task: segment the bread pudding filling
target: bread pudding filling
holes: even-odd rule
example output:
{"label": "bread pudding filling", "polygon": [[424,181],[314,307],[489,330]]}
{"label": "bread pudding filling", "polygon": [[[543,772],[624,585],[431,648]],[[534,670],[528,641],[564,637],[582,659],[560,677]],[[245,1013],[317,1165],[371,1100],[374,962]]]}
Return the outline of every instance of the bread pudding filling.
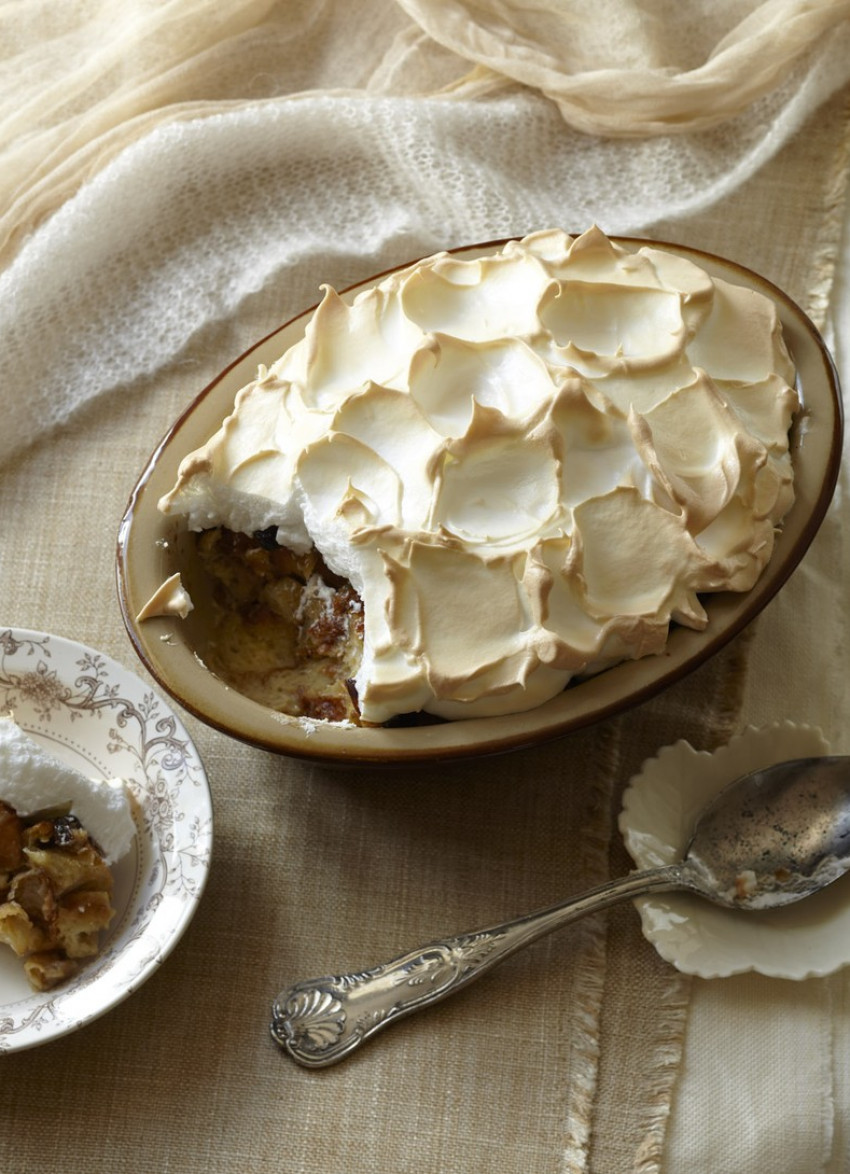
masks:
{"label": "bread pudding filling", "polygon": [[101,932],[108,927],[115,914],[111,899],[113,886],[112,875],[96,845],[75,817],[68,815],[24,821],[10,806],[0,801],[0,940],[22,958],[27,978],[35,990],[48,990],[78,973],[82,962],[99,953]]}
{"label": "bread pudding filling", "polygon": [[0,717],[0,940],[20,957],[32,988],[46,991],[75,975],[83,963],[100,954],[102,933],[114,919],[112,863],[127,853],[136,831],[123,781],[100,782],[87,778],[50,755],[8,717]]}
{"label": "bread pudding filling", "polygon": [[204,655],[208,667],[235,689],[258,702],[294,716],[331,721],[360,721],[352,683],[362,655],[363,607],[353,587],[331,572],[314,549],[301,556],[277,545],[273,530],[246,536],[220,527],[200,533],[197,545],[198,560],[213,585],[210,629]]}

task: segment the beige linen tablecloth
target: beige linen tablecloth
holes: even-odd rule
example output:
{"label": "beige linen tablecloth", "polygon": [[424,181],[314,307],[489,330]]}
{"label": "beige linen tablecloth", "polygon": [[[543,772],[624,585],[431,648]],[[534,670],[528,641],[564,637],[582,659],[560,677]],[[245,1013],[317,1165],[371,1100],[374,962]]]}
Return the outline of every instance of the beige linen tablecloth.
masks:
{"label": "beige linen tablecloth", "polygon": [[[271,997],[296,978],[370,965],[412,944],[544,905],[631,866],[615,830],[621,788],[647,755],[679,737],[710,749],[747,724],[796,719],[821,724],[838,749],[846,749],[844,482],[806,562],[752,630],[686,681],[641,708],[547,746],[482,763],[408,772],[336,771],[256,751],[186,718],[209,774],[216,816],[213,870],[199,911],[175,953],[134,997],[79,1032],[29,1052],[0,1056],[0,1171],[250,1171],[673,1172],[836,1174],[850,1162],[850,983],[844,974],[797,984],[748,976],[709,983],[680,976],[642,939],[635,910],[626,906],[537,944],[460,996],[397,1026],[338,1068],[306,1073],[276,1051],[267,1030]],[[122,65],[105,34],[99,74],[82,77],[61,119],[56,105],[8,138],[19,172],[7,199],[0,308],[6,343],[0,365],[0,399],[8,424],[0,438],[0,624],[55,632],[102,650],[144,676],[122,628],[114,592],[115,532],[135,479],[161,435],[203,386],[247,346],[314,299],[320,280],[342,285],[431,249],[553,225],[637,232],[713,250],[759,270],[800,302],[824,328],[846,367],[837,314],[848,325],[842,234],[850,147],[850,100],[834,56],[843,25],[789,68],[788,82],[716,129],[617,144],[571,128],[564,95],[542,96],[432,29],[426,5],[371,2],[355,21],[345,4],[233,4],[241,69],[210,32],[180,58],[175,28]],[[44,61],[61,62],[86,25],[81,16],[43,42]],[[121,6],[128,26],[190,11],[177,4]],[[23,29],[20,48],[38,58],[36,33]],[[478,6],[506,21],[514,5]],[[422,98],[447,85],[451,97]]]}

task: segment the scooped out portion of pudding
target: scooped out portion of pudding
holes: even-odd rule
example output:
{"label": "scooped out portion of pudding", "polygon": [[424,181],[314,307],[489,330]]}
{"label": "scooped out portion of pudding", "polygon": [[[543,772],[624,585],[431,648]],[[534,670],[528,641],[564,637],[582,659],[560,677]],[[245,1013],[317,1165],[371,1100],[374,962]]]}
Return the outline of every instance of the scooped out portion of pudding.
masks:
{"label": "scooped out portion of pudding", "polygon": [[[183,458],[176,483],[159,506],[200,537],[215,583],[221,622],[210,667],[262,702],[289,713],[379,724],[416,712],[446,719],[500,715],[538,707],[572,681],[621,661],[663,652],[672,622],[700,630],[708,623],[701,593],[751,590],[771,556],[776,529],[794,500],[789,430],[799,402],[775,304],[762,293],[715,278],[692,261],[654,246],[626,249],[594,227],[577,238],[558,230],[540,231],[473,260],[442,253],[397,271],[347,301],[328,286],[300,341],[238,393],[232,412],[204,446]],[[341,703],[321,712],[322,680]],[[275,678],[274,658],[290,685]]]}
{"label": "scooped out portion of pudding", "polygon": [[100,781],[87,778],[47,752],[8,717],[0,717],[0,941],[21,957],[29,982],[36,990],[48,990],[76,974],[83,963],[100,953],[101,935],[116,914],[112,904],[113,879],[111,865],[125,855],[134,840],[135,828],[129,798],[122,780]]}

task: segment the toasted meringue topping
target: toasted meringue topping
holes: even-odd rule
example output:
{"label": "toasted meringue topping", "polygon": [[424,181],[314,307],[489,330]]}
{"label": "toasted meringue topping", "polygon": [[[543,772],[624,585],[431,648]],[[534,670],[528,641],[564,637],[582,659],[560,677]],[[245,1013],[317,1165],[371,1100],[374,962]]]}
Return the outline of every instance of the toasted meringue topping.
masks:
{"label": "toasted meringue topping", "polygon": [[474,261],[440,254],[392,274],[348,303],[328,286],[302,340],[238,394],[233,412],[204,447],[184,458],[176,485],[159,505],[197,530],[216,525],[247,532],[277,527],[277,542],[302,552],[315,545],[331,570],[349,580],[364,601],[364,657],[355,680],[362,716],[373,723],[416,709],[451,718],[504,714],[536,706],[561,691],[570,679],[618,661],[663,651],[671,620],[700,630],[707,622],[699,593],[750,590],[770,557],[776,527],[794,500],[788,433],[798,400],[775,305],[762,294],[715,279],[689,260],[649,246],[631,253],[594,228],[575,239],[556,229],[534,234]]}

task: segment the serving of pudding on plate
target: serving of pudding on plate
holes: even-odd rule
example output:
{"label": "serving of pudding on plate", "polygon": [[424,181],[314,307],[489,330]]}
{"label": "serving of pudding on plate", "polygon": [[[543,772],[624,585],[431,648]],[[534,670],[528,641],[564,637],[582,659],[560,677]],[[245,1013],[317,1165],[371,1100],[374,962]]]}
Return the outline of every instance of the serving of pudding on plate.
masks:
{"label": "serving of pudding on plate", "polygon": [[[628,249],[594,228],[576,238],[558,230],[539,232],[472,258],[442,253],[391,273],[347,300],[328,287],[300,339],[237,393],[231,412],[207,442],[183,456],[174,484],[158,499],[160,512],[196,538],[194,556],[204,570],[205,666],[235,689],[281,714],[355,724],[487,717],[528,712],[608,666],[664,652],[672,625],[700,630],[707,624],[704,593],[750,592],[770,560],[778,527],[795,499],[789,430],[800,399],[776,304],[765,292],[709,273],[696,259],[650,244]],[[198,600],[175,574],[136,616],[188,615]]]}
{"label": "serving of pudding on plate", "polygon": [[30,737],[8,716],[0,716],[0,942],[20,957],[30,985],[37,990],[49,990],[77,974],[83,964],[99,954],[103,934],[114,917],[112,865],[128,852],[136,832],[129,799],[123,780],[100,781],[89,778],[58,760]]}

